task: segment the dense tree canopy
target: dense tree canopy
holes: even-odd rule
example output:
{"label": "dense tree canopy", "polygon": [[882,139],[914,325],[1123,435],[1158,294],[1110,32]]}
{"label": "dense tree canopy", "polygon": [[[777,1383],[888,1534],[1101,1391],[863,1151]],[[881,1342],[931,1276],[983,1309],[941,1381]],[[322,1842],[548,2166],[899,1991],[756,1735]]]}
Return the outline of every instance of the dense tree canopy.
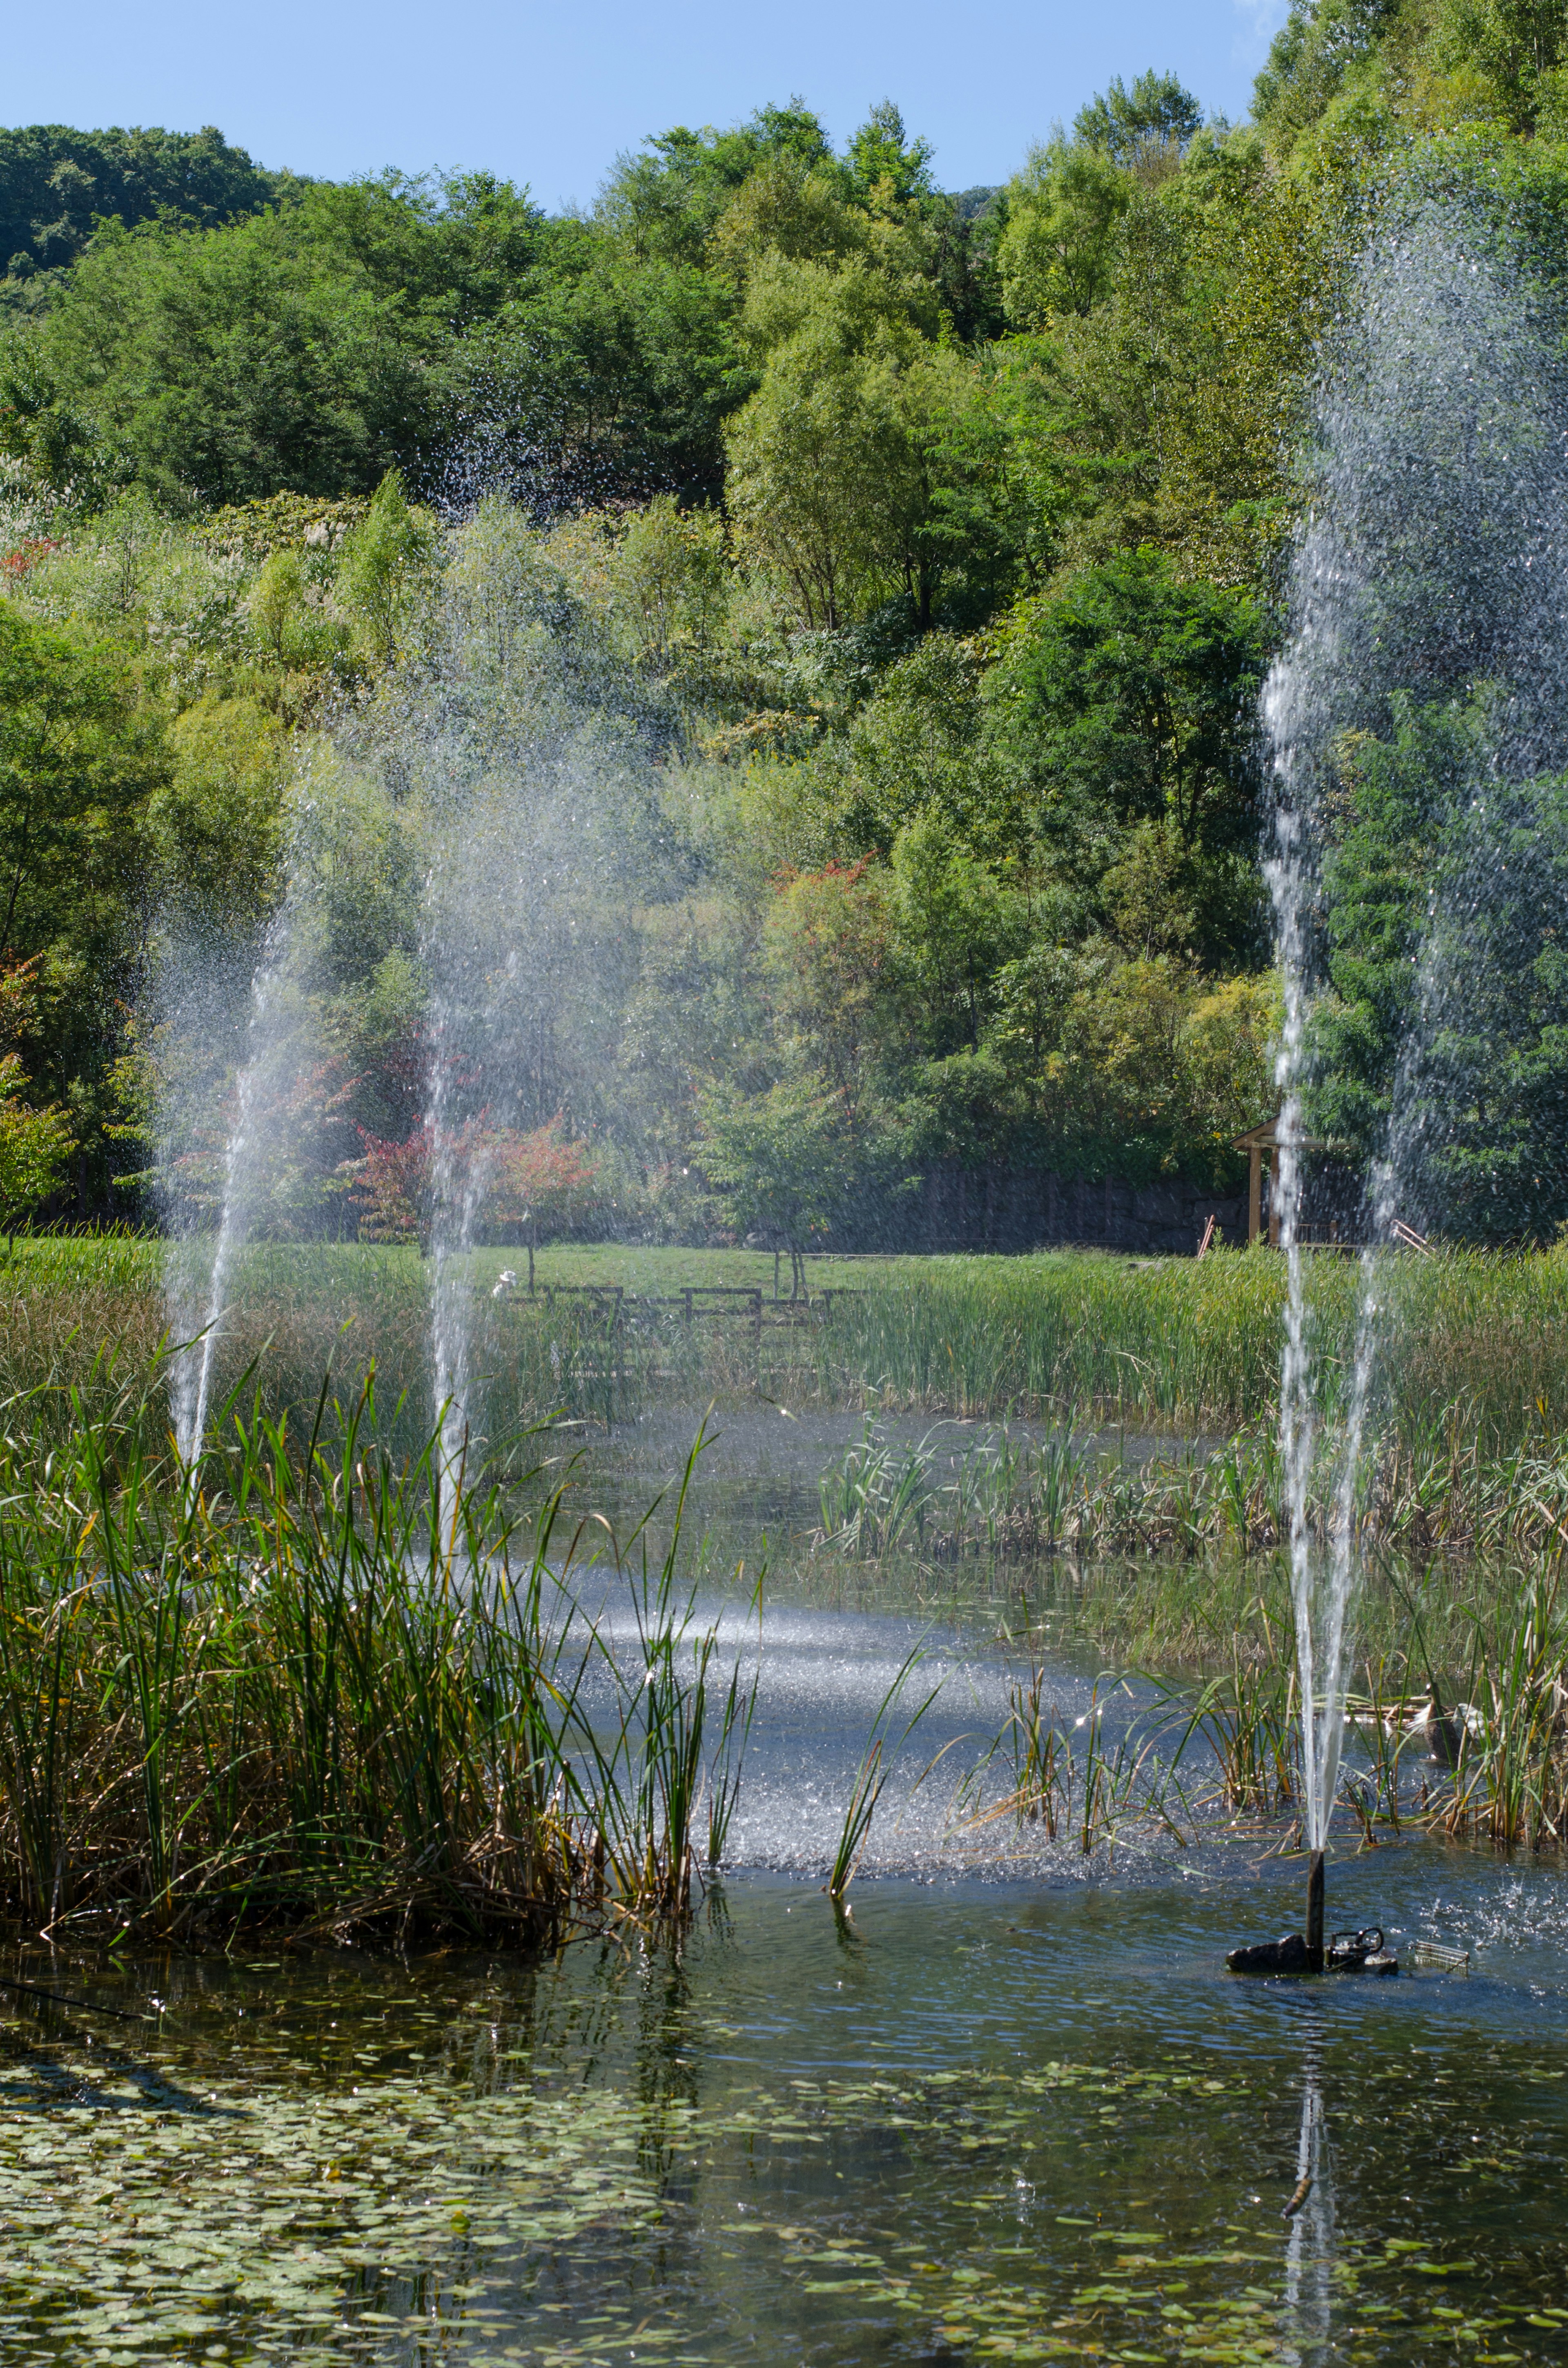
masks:
{"label": "dense tree canopy", "polygon": [[[1274,987],[1262,885],[1258,690],[1281,632],[1286,566],[1305,499],[1296,455],[1366,222],[1396,188],[1455,193],[1556,321],[1568,219],[1568,67],[1558,17],[1511,0],[1295,0],[1243,126],[1215,122],[1169,74],[1119,76],[992,188],[944,193],[931,148],[885,99],[842,142],[796,97],[728,128],[676,126],[616,162],[591,214],[555,217],[488,175],[307,184],[263,171],[216,132],[0,133],[0,233],[13,259],[1,321],[0,962],[36,963],[36,1014],[13,1051],[33,1101],[68,1113],[81,1207],[131,1209],[110,1180],[142,1157],[130,1119],[190,947],[221,944],[243,973],[292,865],[321,1107],[396,1164],[419,1110],[426,746],[438,723],[451,780],[507,780],[536,819],[540,906],[516,944],[517,1127],[593,1138],[620,1221],[659,1228],[763,1223],[787,1236],[887,1220],[931,1161],[1032,1163],[1082,1175],[1235,1177],[1230,1137],[1267,1109]],[[1486,702],[1528,696],[1461,651],[1439,677],[1415,655],[1339,764],[1324,880],[1321,1123],[1370,1161],[1396,1110],[1395,1065],[1440,866],[1471,863],[1452,828]],[[1538,1156],[1558,1105],[1557,782],[1539,767],[1502,799],[1495,827],[1535,832],[1549,880],[1486,926],[1528,992],[1447,1008],[1414,1104],[1432,1112],[1431,1205],[1477,1231],[1540,1230],[1568,1212],[1568,1166]],[[1415,654],[1441,516],[1379,598]],[[348,1187],[324,1171],[301,1202],[347,1223]]]}
{"label": "dense tree canopy", "polygon": [[158,129],[80,132],[61,125],[0,131],[0,256],[13,283],[73,264],[90,243],[99,221],[133,224],[169,215],[204,228],[233,221],[294,194],[299,185],[292,175],[267,172],[210,126],[195,134],[173,134]]}

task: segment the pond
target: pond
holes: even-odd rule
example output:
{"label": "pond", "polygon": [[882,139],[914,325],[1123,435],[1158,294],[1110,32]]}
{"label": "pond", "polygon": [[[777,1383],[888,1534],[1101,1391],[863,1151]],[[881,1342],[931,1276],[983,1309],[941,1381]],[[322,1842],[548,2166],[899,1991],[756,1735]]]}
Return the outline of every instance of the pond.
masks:
{"label": "pond", "polygon": [[[255,1948],[187,1960],[74,1962],[20,1949],[5,1972],[69,1997],[6,1996],[0,2085],[0,2360],[455,2362],[1134,2361],[1560,2361],[1568,2354],[1568,1880],[1562,1868],[1406,1838],[1357,1855],[1347,1836],[1329,1876],[1333,1922],[1381,1925],[1405,1964],[1396,1981],[1244,1982],[1223,1972],[1225,1949],[1300,1921],[1301,1869],[1281,1821],[1240,1823],[1189,1843],[1143,1829],[1111,1855],[964,1815],[958,1776],[1004,1719],[1013,1668],[985,1584],[929,1600],[834,1601],[796,1557],[767,1582],[759,1620],[743,1586],[723,1609],[725,1644],[761,1666],[758,1708],[727,1866],[680,1950],[583,1941],[549,1959]],[[916,1694],[940,1690],[894,1767],[845,1919],[822,1889],[849,1784],[876,1708],[913,1643],[925,1640]],[[755,1498],[777,1531],[801,1517],[800,1463],[786,1455]],[[1064,1719],[1085,1714],[1095,1668],[1065,1653],[1049,1675]],[[1412,1965],[1418,1939],[1469,1952],[1468,1972]],[[720,1468],[711,1509],[741,1523],[736,1471]]]}

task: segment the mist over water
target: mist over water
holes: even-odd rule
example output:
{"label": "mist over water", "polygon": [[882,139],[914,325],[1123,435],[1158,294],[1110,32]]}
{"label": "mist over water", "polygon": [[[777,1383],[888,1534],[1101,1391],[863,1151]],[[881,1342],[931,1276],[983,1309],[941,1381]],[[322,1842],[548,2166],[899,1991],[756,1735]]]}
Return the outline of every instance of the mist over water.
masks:
{"label": "mist over water", "polygon": [[[1277,1204],[1289,1279],[1281,1419],[1303,1725],[1307,1842],[1324,1845],[1337,1785],[1358,1524],[1377,1442],[1379,1374],[1396,1344],[1388,1282],[1396,1229],[1502,1236],[1543,1221],[1561,1182],[1547,1142],[1562,1110],[1486,1109],[1507,1062],[1540,1076],[1530,1030],[1554,1016],[1529,1007],[1528,980],[1553,990],[1538,957],[1564,905],[1560,773],[1568,757],[1568,382],[1551,319],[1482,210],[1428,199],[1401,204],[1370,240],[1355,279],[1339,350],[1321,386],[1309,459],[1310,511],[1290,574],[1288,636],[1264,691],[1274,791],[1274,848],[1267,869],[1284,980]],[[1352,1361],[1341,1374],[1313,1349],[1313,1251],[1302,1242],[1306,1175],[1314,1155],[1347,1135],[1361,1155],[1360,1292]],[[1409,903],[1408,941],[1391,981],[1369,961],[1367,921]],[[1392,1050],[1379,1063],[1366,1050],[1368,1008],[1389,1026]],[[1381,827],[1382,876],[1363,850]]]}
{"label": "mist over water", "polygon": [[463,1267],[497,1186],[495,1141],[569,1114],[574,1132],[592,1133],[615,1114],[613,1023],[636,957],[626,914],[654,889],[663,859],[648,762],[653,743],[625,677],[583,632],[523,509],[492,495],[448,531],[437,593],[373,694],[307,742],[293,803],[286,888],[250,967],[171,918],[159,1062],[163,1085],[159,1162],[167,1232],[170,1325],[191,1348],[176,1360],[172,1389],[177,1435],[187,1461],[206,1436],[215,1360],[241,1255],[248,1242],[335,1235],[367,1130],[347,1123],[353,1059],[334,1037],[335,995],[371,912],[402,896],[416,921],[393,960],[406,1102],[381,1121],[387,1142],[422,1143],[408,1191],[430,1278],[427,1417],[453,1469],[488,1419],[475,1387]]}

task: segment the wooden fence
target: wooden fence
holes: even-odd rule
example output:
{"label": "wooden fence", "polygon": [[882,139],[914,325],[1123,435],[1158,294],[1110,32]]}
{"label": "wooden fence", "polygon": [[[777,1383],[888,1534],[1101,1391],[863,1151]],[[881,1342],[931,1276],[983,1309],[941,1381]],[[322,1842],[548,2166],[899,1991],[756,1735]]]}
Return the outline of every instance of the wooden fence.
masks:
{"label": "wooden fence", "polygon": [[534,1303],[543,1299],[552,1309],[557,1300],[592,1301],[608,1316],[607,1330],[612,1334],[625,1316],[633,1321],[641,1310],[678,1309],[686,1326],[692,1327],[699,1318],[735,1319],[749,1324],[755,1338],[760,1338],[765,1323],[772,1326],[800,1325],[831,1314],[835,1301],[863,1294],[863,1286],[832,1286],[791,1299],[770,1298],[762,1288],[733,1286],[689,1286],[670,1293],[634,1293],[619,1285],[538,1283],[523,1295]]}

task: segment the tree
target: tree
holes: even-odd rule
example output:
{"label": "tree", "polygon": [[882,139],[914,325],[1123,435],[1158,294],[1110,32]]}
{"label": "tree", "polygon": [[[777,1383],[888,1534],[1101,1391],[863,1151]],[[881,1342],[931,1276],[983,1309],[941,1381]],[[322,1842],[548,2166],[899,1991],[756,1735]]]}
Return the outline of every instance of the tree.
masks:
{"label": "tree", "polygon": [[657,677],[683,674],[699,689],[720,654],[730,591],[723,519],[710,507],[683,513],[669,495],[658,495],[625,519],[609,564],[619,622],[641,664]]}
{"label": "tree", "polygon": [[410,626],[428,603],[437,552],[433,518],[409,507],[399,471],[392,469],[382,479],[364,514],[347,536],[338,567],[338,582],[344,604],[359,623],[375,658],[384,666],[392,660]]}
{"label": "tree", "polygon": [[744,123],[728,130],[676,128],[649,141],[640,154],[619,155],[600,195],[597,215],[635,256],[689,264],[702,263],[710,233],[732,197],[767,160],[789,156],[810,173],[832,165],[832,149],[817,118],[796,97],[784,108],[765,106]]}
{"label": "tree", "polygon": [[1202,107],[1173,74],[1158,74],[1152,68],[1137,77],[1129,90],[1119,76],[1113,78],[1106,92],[1086,105],[1074,120],[1077,139],[1128,171],[1175,164],[1203,123]]}
{"label": "tree", "polygon": [[0,130],[0,267],[16,278],[70,266],[86,247],[100,217],[126,225],[173,215],[201,227],[214,226],[297,195],[301,186],[291,175],[266,172],[212,126],[193,134],[173,133],[155,128],[80,131],[58,124]]}
{"label": "tree", "polygon": [[742,288],[757,261],[770,252],[790,257],[828,260],[866,250],[866,221],[847,201],[840,174],[811,165],[796,152],[784,148],[766,158],[734,193],[717,222],[707,245],[707,258],[713,268]]}
{"label": "tree", "polygon": [[1022,901],[1004,890],[993,871],[971,855],[941,809],[934,804],[899,833],[891,859],[894,958],[916,1042],[937,1057],[966,1049],[977,1053],[988,1020],[996,972],[1019,948],[1028,925]]}
{"label": "tree", "polygon": [[[54,1190],[74,1145],[64,1111],[56,1104],[34,1109],[20,1099],[27,1083],[20,1053],[12,1050],[0,1056],[0,1219],[9,1236],[13,1255],[16,1225]],[[38,1026],[38,959],[0,967],[0,1041],[13,1042],[30,1034]]]}
{"label": "tree", "polygon": [[1568,1217],[1568,802],[1562,779],[1511,779],[1503,760],[1506,720],[1494,695],[1442,702],[1397,699],[1389,733],[1348,734],[1338,746],[1330,793],[1336,829],[1322,869],[1327,960],[1312,1015],[1309,1120],[1314,1132],[1345,1144],[1363,1167],[1391,1160],[1402,1196],[1398,1213],[1419,1228],[1482,1241],[1549,1240]]}
{"label": "tree", "polygon": [[767,354],[760,385],[727,428],[728,498],[747,547],[788,586],[802,623],[834,630],[901,587],[922,631],[931,623],[944,567],[935,496],[936,459],[949,386],[964,367],[955,355],[925,345],[897,289],[881,274],[853,259],[839,269],[777,258],[753,279],[746,308],[749,334]]}
{"label": "tree", "polygon": [[991,859],[1023,853],[1029,843],[1028,814],[1012,780],[986,743],[983,660],[974,642],[935,630],[884,671],[877,689],[848,728],[855,803],[846,811],[846,824],[868,848],[888,851],[901,830],[923,813],[941,813],[967,845]]}
{"label": "tree", "polygon": [[857,196],[885,212],[932,194],[929,167],[934,152],[930,142],[922,137],[910,142],[900,108],[887,98],[872,108],[866,122],[850,137],[846,158],[851,188]]}
{"label": "tree", "polygon": [[777,1019],[808,1066],[821,1069],[851,1111],[866,1098],[868,1066],[874,1061],[888,1018],[891,941],[886,878],[882,868],[864,860],[849,865],[836,863],[782,881],[766,922],[766,951]]}
{"label": "tree", "polygon": [[1186,1174],[1222,1188],[1235,1182],[1239,1166],[1233,1137],[1255,1120],[1270,1086],[1276,989],[1267,976],[1210,981],[1176,958],[1129,959],[1103,940],[1065,947],[1042,937],[996,974],[994,1016],[983,1049],[1004,1072],[1006,1091],[991,1087],[991,1108],[1014,1106],[1014,1143],[1061,1172],[1151,1181],[1161,1175]]}
{"label": "tree", "polygon": [[68,1158],[75,1147],[65,1111],[55,1104],[35,1109],[19,1099],[27,1082],[18,1054],[0,1055],[0,1221],[6,1227],[14,1254],[16,1225],[56,1189]]}
{"label": "tree", "polygon": [[1198,951],[1220,967],[1253,952],[1259,922],[1248,862],[1256,837],[1259,790],[1255,706],[1267,643],[1267,620],[1250,596],[1177,578],[1163,553],[1145,547],[1084,575],[1019,615],[1011,648],[988,686],[999,742],[1037,790],[1041,846],[1064,876],[1093,886],[1123,854],[1126,832],[1145,821],[1166,825],[1194,864]]}
{"label": "tree", "polygon": [[277,900],[285,823],[283,787],[289,763],[284,734],[275,716],[253,699],[217,700],[203,698],[186,710],[170,730],[172,766],[149,802],[148,823],[166,898],[188,927],[249,942]]}
{"label": "tree", "polygon": [[823,1235],[844,1215],[862,1167],[842,1095],[818,1076],[806,1076],[779,1082],[763,1094],[744,1096],[714,1085],[701,1096],[699,1103],[700,1133],[691,1154],[717,1191],[737,1233],[760,1228],[778,1235],[791,1257],[792,1298],[804,1290],[804,1253],[812,1235]]}
{"label": "tree", "polygon": [[350,1182],[363,1237],[377,1241],[417,1241],[426,1249],[443,1188],[460,1199],[472,1194],[487,1225],[528,1226],[530,1286],[533,1253],[541,1229],[574,1222],[591,1207],[598,1184],[597,1165],[586,1145],[564,1139],[561,1114],[530,1133],[490,1126],[482,1114],[457,1128],[438,1129],[427,1117],[401,1142],[379,1138],[361,1129],[362,1154],[339,1170]]}
{"label": "tree", "polygon": [[1116,233],[1132,197],[1129,176],[1099,150],[1085,142],[1068,143],[1060,137],[1032,152],[1024,172],[1010,185],[1008,219],[997,250],[1006,309],[1011,320],[1027,328],[1040,327],[1063,313],[1085,315],[1108,294],[1117,256]]}
{"label": "tree", "polygon": [[439,391],[441,416],[456,422],[460,456],[478,450],[483,472],[509,484],[541,520],[571,503],[595,505],[669,491],[683,504],[717,500],[723,486],[722,423],[755,383],[734,343],[733,288],[696,263],[659,256],[631,258],[597,225],[576,224],[581,245],[530,277],[510,303],[456,343],[431,381]]}
{"label": "tree", "polygon": [[62,404],[87,416],[125,472],[176,502],[194,493],[211,504],[241,502],[287,486],[315,494],[369,488],[431,426],[418,324],[402,295],[382,293],[358,258],[318,235],[312,216],[296,208],[197,234],[158,224],[101,232],[38,333],[39,352]]}
{"label": "tree", "polygon": [[138,702],[136,676],[121,649],[50,630],[0,600],[0,958],[40,956],[47,994],[40,1041],[43,1074],[54,1092],[98,1069],[114,1046],[114,998],[131,987],[142,944],[149,869],[145,811],[149,793],[164,779],[167,759],[162,716]]}

